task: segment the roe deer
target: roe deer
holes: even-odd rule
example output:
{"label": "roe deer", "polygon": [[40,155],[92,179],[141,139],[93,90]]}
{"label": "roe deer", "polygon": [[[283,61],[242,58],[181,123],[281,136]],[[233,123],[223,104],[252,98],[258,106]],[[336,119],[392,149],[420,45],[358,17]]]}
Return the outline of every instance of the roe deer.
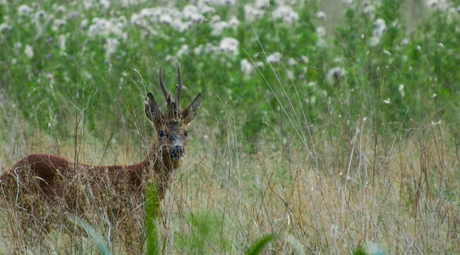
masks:
{"label": "roe deer", "polygon": [[[30,154],[19,161],[8,171],[0,177],[1,189],[6,199],[12,201],[37,200],[31,196],[44,198],[48,201],[64,201],[66,206],[78,210],[76,187],[91,185],[99,187],[100,192],[105,193],[99,182],[103,181],[114,187],[117,193],[123,197],[127,195],[134,196],[142,196],[145,180],[156,182],[158,201],[162,200],[173,178],[175,172],[179,167],[180,161],[185,153],[186,143],[188,138],[187,127],[197,115],[201,99],[201,92],[191,104],[181,111],[179,107],[179,103],[182,87],[181,69],[178,65],[178,83],[174,102],[164,84],[161,67],[159,71],[159,82],[167,104],[166,113],[162,113],[152,93],[148,93],[144,104],[146,116],[152,123],[156,133],[156,137],[146,158],[141,163],[130,165],[120,165],[98,166],[86,164],[78,164],[71,160],[58,156],[46,154]],[[82,173],[89,177],[87,183],[83,184],[76,181],[76,176]],[[26,201],[25,205],[16,205],[20,207],[31,206]]]}

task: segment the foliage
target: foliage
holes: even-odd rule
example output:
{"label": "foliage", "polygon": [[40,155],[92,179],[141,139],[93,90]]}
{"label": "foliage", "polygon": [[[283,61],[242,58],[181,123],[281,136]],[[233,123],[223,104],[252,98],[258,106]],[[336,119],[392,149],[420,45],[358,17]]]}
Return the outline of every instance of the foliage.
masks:
{"label": "foliage", "polygon": [[260,254],[267,245],[276,238],[276,236],[272,234],[267,234],[269,235],[264,236],[257,241],[251,248],[251,250],[246,254],[251,255],[255,255]]}
{"label": "foliage", "polygon": [[210,211],[202,211],[202,212],[187,215],[187,225],[189,225],[191,229],[191,233],[187,234],[180,231],[176,231],[177,239],[177,246],[182,248],[186,253],[201,254],[205,254],[212,250],[219,253],[231,252],[231,247],[229,242],[225,238],[225,225],[223,219],[224,215]]}
{"label": "foliage", "polygon": [[152,182],[147,184],[145,191],[144,218],[144,228],[146,239],[146,254],[153,255],[160,254],[157,226],[157,222],[159,210],[159,204],[157,196],[157,189],[155,184],[156,183]]}
{"label": "foliage", "polygon": [[77,225],[84,229],[89,236],[96,242],[101,251],[103,255],[108,255],[112,254],[109,248],[106,243],[107,243],[97,231],[97,230],[93,228],[90,224],[83,219],[76,216],[72,217],[68,218]]}
{"label": "foliage", "polygon": [[[102,249],[130,253],[122,241],[129,238],[138,228],[123,229],[123,224],[144,228],[146,253],[261,253],[268,244],[272,253],[359,254],[373,253],[359,244],[377,242],[390,253],[458,253],[459,174],[460,122],[460,58],[459,15],[453,5],[444,1],[430,1],[433,7],[421,8],[422,17],[412,23],[405,19],[407,10],[418,5],[397,0],[369,1],[344,1],[327,9],[325,3],[314,1],[178,1],[174,4],[140,0],[123,1],[3,1],[0,5],[0,94],[1,169],[7,169],[21,157],[38,149],[72,158],[79,149],[87,163],[124,164],[142,159],[153,132],[144,115],[143,100],[148,90],[159,96],[158,71],[161,65],[170,92],[177,81],[176,67],[180,61],[185,85],[182,95],[182,108],[202,91],[204,100],[188,146],[187,163],[182,165],[165,200],[158,204],[153,185],[147,185],[142,226],[126,204],[113,205],[110,198],[102,202],[125,213],[125,218],[107,217],[89,198],[86,203],[94,207],[88,219],[99,235],[84,223],[80,224]],[[88,241],[72,236],[59,240],[60,233],[50,232],[48,243],[36,241],[35,236],[15,235],[15,213],[3,206],[5,213],[1,223],[6,226],[5,247],[32,247],[30,253],[42,249],[49,253],[63,247],[62,254],[85,250]],[[58,228],[66,225],[57,219]],[[103,187],[109,196],[111,187]]]}
{"label": "foliage", "polygon": [[[401,1],[389,1],[378,4],[354,4],[345,6],[345,23],[335,29],[334,44],[329,43],[333,31],[326,31],[315,13],[319,8],[318,3],[311,1],[288,4],[261,2],[225,6],[199,3],[193,9],[188,6],[166,7],[142,1],[136,5],[123,2],[85,2],[59,5],[51,2],[23,6],[15,2],[8,2],[2,6],[1,56],[3,69],[0,80],[8,99],[16,102],[24,117],[35,119],[39,128],[65,135],[69,133],[75,109],[84,101],[88,109],[84,122],[91,132],[100,135],[95,127],[103,120],[115,123],[117,116],[130,120],[132,112],[142,112],[142,99],[149,89],[158,93],[157,74],[159,67],[163,65],[168,86],[175,83],[175,69],[178,62],[182,63],[185,81],[184,98],[191,99],[199,92],[205,93],[203,105],[209,121],[219,117],[224,106],[228,103],[247,119],[244,125],[246,138],[253,139],[263,130],[282,121],[278,108],[299,96],[303,99],[294,107],[298,114],[301,106],[308,110],[307,117],[320,125],[321,119],[334,108],[345,115],[344,105],[350,109],[349,115],[356,116],[366,104],[387,108],[382,116],[388,122],[405,123],[404,118],[409,112],[414,120],[425,120],[426,107],[434,107],[433,94],[437,96],[437,116],[453,120],[458,119],[458,82],[460,78],[456,68],[460,63],[458,37],[449,34],[458,28],[458,16],[448,8],[438,7],[409,37],[400,11]],[[274,88],[271,93],[262,78]]]}

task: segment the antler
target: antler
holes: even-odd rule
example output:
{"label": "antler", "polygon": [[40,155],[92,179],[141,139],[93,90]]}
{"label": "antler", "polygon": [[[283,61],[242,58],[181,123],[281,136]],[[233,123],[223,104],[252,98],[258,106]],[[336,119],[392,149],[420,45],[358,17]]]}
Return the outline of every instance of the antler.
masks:
{"label": "antler", "polygon": [[180,113],[180,109],[179,104],[180,96],[182,88],[182,80],[181,73],[180,64],[179,62],[178,69],[178,84],[175,97],[175,114],[178,115],[176,114]]}
{"label": "antler", "polygon": [[164,82],[162,72],[162,68],[160,65],[159,75],[160,85],[164,95],[165,99],[168,99],[169,95],[169,93],[166,88]]}
{"label": "antler", "polygon": [[161,66],[160,65],[159,75],[160,85],[167,103],[167,109],[165,115],[171,117],[176,117],[180,112],[179,104],[180,96],[182,89],[182,81],[180,65],[179,63],[178,70],[178,84],[176,92],[175,99],[173,103],[171,103],[171,97],[164,83]]}

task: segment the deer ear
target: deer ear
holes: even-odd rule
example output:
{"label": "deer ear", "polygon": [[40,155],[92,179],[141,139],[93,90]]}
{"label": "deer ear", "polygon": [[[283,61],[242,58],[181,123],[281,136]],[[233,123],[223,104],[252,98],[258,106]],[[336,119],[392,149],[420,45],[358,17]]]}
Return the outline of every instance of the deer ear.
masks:
{"label": "deer ear", "polygon": [[188,124],[193,121],[193,120],[197,115],[201,101],[201,94],[200,92],[196,98],[195,98],[193,102],[184,109],[181,114],[186,124]]}
{"label": "deer ear", "polygon": [[160,122],[160,121],[163,117],[161,112],[154,98],[152,93],[148,92],[146,99],[147,102],[144,103],[145,108],[145,112],[148,119],[154,124]]}

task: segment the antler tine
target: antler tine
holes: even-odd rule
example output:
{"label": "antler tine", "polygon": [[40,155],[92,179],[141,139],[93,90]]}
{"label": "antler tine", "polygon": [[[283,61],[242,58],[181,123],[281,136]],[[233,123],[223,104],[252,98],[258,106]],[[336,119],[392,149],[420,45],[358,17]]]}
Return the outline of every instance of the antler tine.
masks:
{"label": "antler tine", "polygon": [[160,65],[159,75],[159,79],[161,88],[163,92],[165,99],[167,99],[169,95],[169,93],[166,88],[164,82],[162,73],[162,69]]}
{"label": "antler tine", "polygon": [[182,89],[182,80],[181,73],[180,64],[179,62],[178,69],[178,84],[175,97],[176,111],[176,113],[179,113],[179,108],[180,108],[179,104],[180,96]]}

